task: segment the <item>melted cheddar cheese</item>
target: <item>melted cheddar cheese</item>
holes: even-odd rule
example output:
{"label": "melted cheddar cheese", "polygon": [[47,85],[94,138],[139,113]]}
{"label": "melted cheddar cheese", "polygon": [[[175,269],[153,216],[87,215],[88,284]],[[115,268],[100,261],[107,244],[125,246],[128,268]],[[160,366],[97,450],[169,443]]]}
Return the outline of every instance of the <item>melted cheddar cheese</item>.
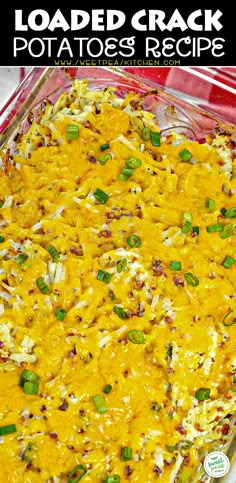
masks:
{"label": "melted cheddar cheese", "polygon": [[[149,132],[159,132],[158,121],[151,112],[144,109],[142,96],[131,92],[122,100],[111,89],[89,90],[86,81],[75,81],[70,92],[65,92],[54,105],[49,103],[37,113],[26,134],[20,135],[15,149],[1,153],[0,184],[0,428],[15,423],[16,431],[0,437],[1,481],[19,483],[79,481],[81,473],[69,476],[77,464],[84,468],[83,483],[110,482],[111,475],[119,475],[115,481],[179,483],[198,481],[202,473],[195,474],[208,452],[223,445],[230,432],[230,417],[236,409],[235,376],[236,370],[234,317],[236,313],[235,217],[224,216],[235,206],[234,145],[228,133],[219,133],[200,143],[175,130],[160,133],[160,146],[155,146],[151,139],[143,140],[143,127]],[[39,376],[38,394],[26,394],[18,382],[24,368]],[[129,158],[141,160],[141,165],[126,176],[121,176]],[[67,125],[78,126],[78,139],[67,140]],[[101,415],[92,398],[101,395],[106,409]],[[132,458],[123,462],[122,448],[132,447]],[[202,388],[207,390],[207,397],[200,401],[195,394]],[[105,202],[95,195],[98,189],[108,196]],[[185,149],[192,158],[185,162],[180,155]],[[51,245],[58,255],[55,260],[47,250]],[[47,292],[40,290],[38,279],[42,279]],[[59,308],[64,312],[64,320],[56,316]],[[225,257],[231,257],[231,267],[225,266]],[[103,392],[107,385],[111,385],[110,392]],[[184,228],[186,220],[190,223],[186,232]]]}

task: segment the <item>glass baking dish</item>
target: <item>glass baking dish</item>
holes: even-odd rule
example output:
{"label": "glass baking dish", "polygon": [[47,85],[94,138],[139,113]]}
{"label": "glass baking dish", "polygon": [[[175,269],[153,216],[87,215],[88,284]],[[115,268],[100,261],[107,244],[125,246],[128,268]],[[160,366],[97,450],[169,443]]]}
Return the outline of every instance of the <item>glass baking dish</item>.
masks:
{"label": "glass baking dish", "polygon": [[[126,91],[133,90],[140,93],[152,90],[158,90],[158,95],[155,94],[156,109],[163,129],[179,124],[192,129],[192,133],[198,140],[205,137],[207,133],[217,130],[228,131],[236,137],[236,80],[232,73],[224,72],[217,73],[218,78],[214,78],[216,71],[212,69],[183,67],[167,68],[112,68],[105,67],[51,68],[33,67],[28,73],[25,78],[16,89],[0,111],[0,147],[10,138],[13,132],[18,129],[19,125],[27,116],[30,111],[48,97],[53,103],[61,92],[69,88],[71,83],[70,77],[79,79],[88,78],[92,87],[97,88],[111,85],[118,89],[120,96],[124,95]],[[173,106],[173,112],[167,106]],[[212,86],[214,86],[214,94],[212,94]]]}
{"label": "glass baking dish", "polygon": [[[210,70],[209,77],[204,69],[175,68],[173,73],[163,81],[163,68],[149,69],[131,69],[92,67],[84,67],[66,69],[62,68],[49,68],[33,67],[0,111],[0,145],[1,149],[9,148],[14,151],[14,138],[19,131],[27,131],[30,121],[30,114],[33,109],[39,109],[42,102],[48,99],[53,103],[66,90],[71,88],[71,79],[88,79],[90,88],[97,89],[112,86],[119,97],[123,97],[131,90],[144,95],[144,107],[152,111],[159,121],[162,132],[174,127],[176,130],[185,131],[191,139],[204,140],[206,135],[214,132],[229,133],[236,139],[236,110],[232,109],[236,103],[236,94],[233,87],[236,82],[232,74],[228,81],[228,85],[224,86],[221,80],[217,80],[218,96],[218,104],[199,97],[199,81],[203,93],[205,88],[209,91],[214,74],[214,70]],[[201,482],[206,483],[235,483],[236,465],[235,459],[236,453],[236,433],[234,428],[229,434],[228,444],[218,450],[227,453],[231,463],[231,470],[224,478],[213,479],[204,473],[203,467],[200,468],[193,483]],[[232,429],[235,424],[236,418],[232,418]],[[225,71],[222,78],[228,76]]]}

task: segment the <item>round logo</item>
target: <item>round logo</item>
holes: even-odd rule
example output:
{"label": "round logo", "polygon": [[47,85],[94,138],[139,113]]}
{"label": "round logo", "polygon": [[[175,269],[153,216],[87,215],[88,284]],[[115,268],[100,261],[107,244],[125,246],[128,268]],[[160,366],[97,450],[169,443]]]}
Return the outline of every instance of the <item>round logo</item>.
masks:
{"label": "round logo", "polygon": [[219,478],[227,474],[229,470],[230,466],[230,463],[228,458],[224,453],[215,451],[208,454],[204,461],[204,467],[205,471],[208,475],[212,477]]}

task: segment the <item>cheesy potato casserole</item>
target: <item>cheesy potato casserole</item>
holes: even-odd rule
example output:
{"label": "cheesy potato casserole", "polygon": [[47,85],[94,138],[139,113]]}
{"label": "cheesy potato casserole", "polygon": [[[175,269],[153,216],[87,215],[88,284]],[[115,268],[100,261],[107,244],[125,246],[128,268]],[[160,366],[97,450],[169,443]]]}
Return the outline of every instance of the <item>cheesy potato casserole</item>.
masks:
{"label": "cheesy potato casserole", "polygon": [[74,81],[71,90],[62,94],[54,104],[47,101],[28,118],[29,128],[15,137],[15,149],[2,149],[0,166],[0,441],[1,481],[19,483],[55,482],[111,483],[124,482],[155,483],[186,483],[201,480],[204,457],[212,450],[221,448],[231,433],[231,418],[236,408],[236,207],[235,144],[229,132],[219,130],[198,141],[190,138],[185,129],[160,129],[157,118],[145,106],[145,95],[130,92],[122,99],[110,88],[89,90],[87,81]]}

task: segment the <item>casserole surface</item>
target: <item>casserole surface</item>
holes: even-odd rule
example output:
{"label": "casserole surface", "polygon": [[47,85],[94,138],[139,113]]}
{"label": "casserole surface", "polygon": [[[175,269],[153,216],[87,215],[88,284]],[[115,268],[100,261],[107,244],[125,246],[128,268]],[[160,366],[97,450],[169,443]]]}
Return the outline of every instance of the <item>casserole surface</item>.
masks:
{"label": "casserole surface", "polygon": [[[199,141],[194,140],[190,130],[180,127],[161,131],[153,114],[147,111],[155,100],[155,92],[148,96],[131,93],[124,99],[113,94],[112,89],[88,90],[86,81],[73,83],[72,93],[65,93],[53,106],[48,102],[38,110],[26,135],[18,134],[14,153],[3,149],[1,173],[1,326],[1,385],[6,388],[6,396],[1,399],[1,426],[16,424],[17,431],[2,437],[1,450],[5,482],[14,476],[15,481],[67,481],[69,473],[79,464],[86,468],[85,481],[105,481],[111,475],[119,475],[121,480],[179,482],[191,481],[204,457],[212,448],[224,443],[231,431],[229,415],[235,411],[235,359],[234,355],[235,265],[234,143],[229,132],[217,132]],[[38,395],[26,394],[18,384],[24,367],[39,375]],[[68,139],[67,125],[78,126],[78,139]],[[100,415],[93,397],[102,396],[106,410]],[[121,461],[123,447],[133,448],[131,460]],[[154,133],[160,133],[160,142],[155,143]],[[110,393],[104,392],[107,385],[111,386]]]}

